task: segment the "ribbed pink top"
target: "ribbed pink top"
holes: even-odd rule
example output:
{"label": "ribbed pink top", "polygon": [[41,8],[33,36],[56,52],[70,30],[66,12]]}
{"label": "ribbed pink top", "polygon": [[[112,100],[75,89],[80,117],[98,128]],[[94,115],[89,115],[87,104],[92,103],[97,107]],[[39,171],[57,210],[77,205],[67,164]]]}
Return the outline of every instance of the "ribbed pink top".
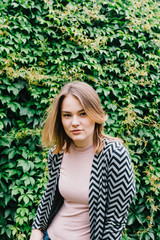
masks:
{"label": "ribbed pink top", "polygon": [[64,199],[64,204],[55,217],[52,222],[48,229],[47,229],[49,237],[53,240],[89,240],[90,238],[89,210],[88,202],[89,188],[89,183],[92,163],[94,155],[94,151],[93,145],[83,148],[77,148],[72,143],[69,153],[64,153],[63,157],[60,171],[59,186],[59,190]]}

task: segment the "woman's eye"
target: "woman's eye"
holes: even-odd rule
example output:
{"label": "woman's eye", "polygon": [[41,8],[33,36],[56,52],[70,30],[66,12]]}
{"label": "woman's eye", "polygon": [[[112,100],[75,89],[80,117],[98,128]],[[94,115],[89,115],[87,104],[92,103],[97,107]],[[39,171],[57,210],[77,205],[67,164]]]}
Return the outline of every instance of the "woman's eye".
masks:
{"label": "woman's eye", "polygon": [[80,112],[80,116],[86,116],[86,112],[82,112],[81,114]]}
{"label": "woman's eye", "polygon": [[63,116],[66,117],[70,117],[72,115],[68,114],[64,114]]}

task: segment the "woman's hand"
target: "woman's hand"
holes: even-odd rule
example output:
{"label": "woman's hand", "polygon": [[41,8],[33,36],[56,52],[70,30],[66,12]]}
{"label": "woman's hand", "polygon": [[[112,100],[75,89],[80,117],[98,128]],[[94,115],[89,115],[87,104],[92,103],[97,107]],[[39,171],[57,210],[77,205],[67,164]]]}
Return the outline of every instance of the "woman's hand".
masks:
{"label": "woman's hand", "polygon": [[36,229],[33,229],[31,233],[30,240],[43,240],[43,234],[40,230]]}

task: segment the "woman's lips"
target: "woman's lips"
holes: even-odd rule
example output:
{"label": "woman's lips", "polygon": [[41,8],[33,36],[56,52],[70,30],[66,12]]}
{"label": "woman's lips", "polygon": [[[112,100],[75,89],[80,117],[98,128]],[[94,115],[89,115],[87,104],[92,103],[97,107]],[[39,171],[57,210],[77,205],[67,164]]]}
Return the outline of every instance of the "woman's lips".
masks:
{"label": "woman's lips", "polygon": [[75,134],[78,134],[83,130],[77,129],[70,131]]}

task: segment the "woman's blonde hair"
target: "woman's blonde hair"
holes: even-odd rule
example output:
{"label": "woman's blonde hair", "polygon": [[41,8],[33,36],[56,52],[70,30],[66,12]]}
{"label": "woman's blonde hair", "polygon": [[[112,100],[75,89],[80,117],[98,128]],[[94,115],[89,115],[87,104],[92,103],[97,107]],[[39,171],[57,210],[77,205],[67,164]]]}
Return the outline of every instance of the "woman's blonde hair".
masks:
{"label": "woman's blonde hair", "polygon": [[67,83],[66,86],[65,84],[57,96],[50,111],[45,123],[42,133],[42,145],[49,147],[56,145],[54,152],[56,153],[61,152],[65,145],[65,151],[68,151],[72,140],[68,137],[64,130],[61,119],[61,108],[62,102],[66,96],[71,95],[77,98],[80,102],[84,109],[86,113],[95,123],[95,127],[93,141],[95,152],[98,153],[102,150],[103,146],[103,140],[102,142],[103,137],[108,138],[111,137],[106,137],[103,133],[103,123],[105,122],[106,118],[105,112],[102,108],[99,97],[95,90],[89,85],[87,83],[74,81],[76,82]]}

